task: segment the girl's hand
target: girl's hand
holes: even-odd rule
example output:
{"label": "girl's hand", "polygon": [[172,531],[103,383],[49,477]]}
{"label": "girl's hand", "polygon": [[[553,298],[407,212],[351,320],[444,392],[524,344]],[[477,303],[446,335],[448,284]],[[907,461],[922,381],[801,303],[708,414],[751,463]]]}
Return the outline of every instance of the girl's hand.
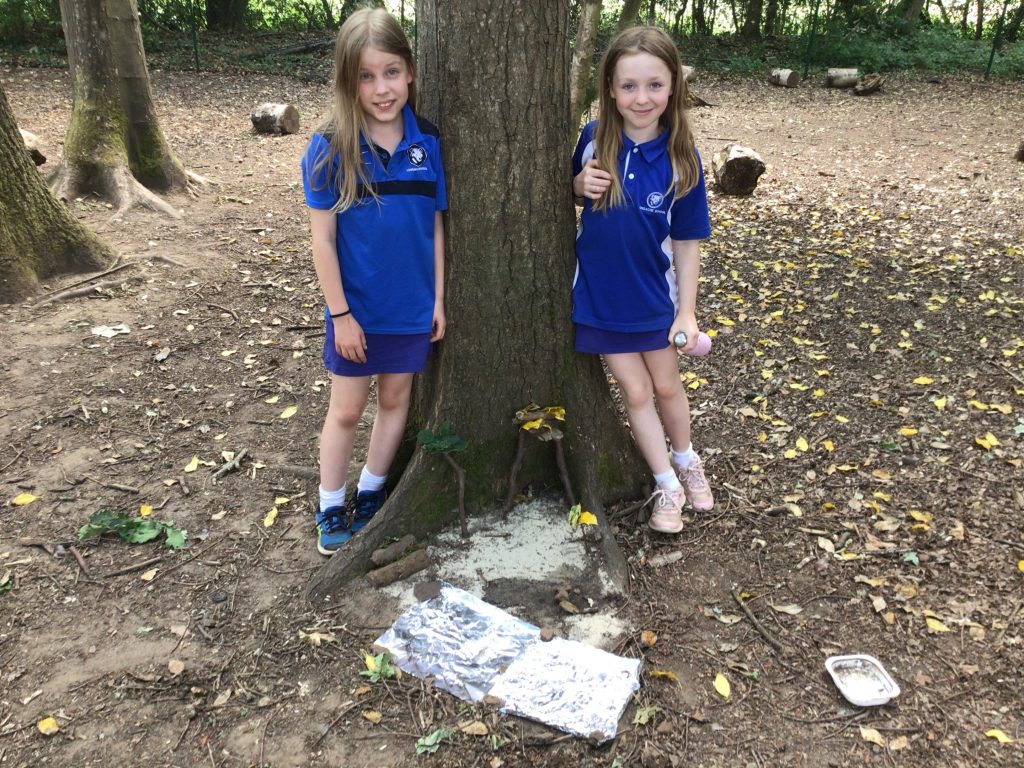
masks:
{"label": "girl's hand", "polygon": [[573,180],[573,186],[574,194],[578,197],[585,197],[595,201],[601,198],[607,191],[611,184],[611,177],[609,173],[599,167],[596,160],[592,159],[586,163],[583,169]]}
{"label": "girl's hand", "polygon": [[698,341],[699,328],[694,314],[680,312],[676,317],[669,331],[668,339],[670,344],[674,344],[674,338],[677,333],[681,331],[686,334],[687,342],[685,346],[676,349],[684,354],[688,354],[694,350]]}
{"label": "girl's hand", "polygon": [[439,302],[435,304],[433,313],[432,330],[430,340],[432,342],[438,341],[444,337],[446,329],[446,319],[443,304]]}
{"label": "girl's hand", "polygon": [[365,363],[366,340],[362,329],[352,314],[334,319],[335,348],[339,355],[350,362]]}

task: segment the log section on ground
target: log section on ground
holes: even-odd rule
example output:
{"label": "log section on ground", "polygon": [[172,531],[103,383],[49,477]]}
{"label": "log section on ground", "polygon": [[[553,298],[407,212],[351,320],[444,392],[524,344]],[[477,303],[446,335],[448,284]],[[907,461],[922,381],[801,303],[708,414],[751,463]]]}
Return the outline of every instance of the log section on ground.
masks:
{"label": "log section on ground", "polygon": [[796,71],[789,69],[775,68],[770,71],[769,78],[769,82],[773,84],[790,88],[796,87],[799,82],[799,77]]}
{"label": "log section on ground", "polygon": [[828,68],[826,76],[826,86],[832,88],[841,88],[854,87],[857,83],[860,77],[859,69],[853,68]]}
{"label": "log section on ground", "polygon": [[271,103],[267,102],[256,107],[251,112],[250,117],[254,130],[258,133],[269,134],[273,133],[284,134],[292,134],[297,133],[300,127],[300,114],[294,105],[283,103]]}
{"label": "log section on ground", "polygon": [[759,178],[767,167],[757,151],[734,142],[727,145],[712,157],[714,178],[722,192],[732,195],[750,195],[756,187]]}

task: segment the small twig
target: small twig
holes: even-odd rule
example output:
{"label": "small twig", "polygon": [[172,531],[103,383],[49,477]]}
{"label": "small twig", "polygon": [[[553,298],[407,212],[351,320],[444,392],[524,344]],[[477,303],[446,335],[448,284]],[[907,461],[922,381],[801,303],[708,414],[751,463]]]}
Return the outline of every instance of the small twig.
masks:
{"label": "small twig", "polygon": [[221,467],[214,472],[211,479],[214,483],[221,477],[231,471],[239,469],[241,460],[248,453],[248,448],[243,448],[234,456],[232,460]]}
{"label": "small twig", "polygon": [[526,448],[526,433],[521,428],[518,432],[518,441],[516,454],[511,468],[508,491],[505,503],[502,510],[502,520],[506,519],[511,508],[516,486],[515,484],[517,475],[522,464]]}
{"label": "small twig", "polygon": [[154,581],[178,569],[206,553],[220,544],[222,540],[217,540],[217,541],[188,558],[160,572],[153,580]]}
{"label": "small twig", "polygon": [[305,479],[316,479],[319,475],[318,470],[314,467],[284,464],[270,467],[273,470]]}
{"label": "small twig", "polygon": [[82,279],[65,286],[60,289],[48,293],[42,298],[46,298],[55,294],[65,292],[71,289],[93,281],[100,278],[120,271],[135,265],[131,263],[122,263],[107,270]]}
{"label": "small twig", "polygon": [[129,566],[123,568],[104,575],[105,578],[110,578],[134,572],[156,564],[162,561],[163,556],[158,556],[133,565]]}
{"label": "small twig", "polygon": [[131,486],[115,483],[111,483],[97,478],[91,475],[84,475],[85,478],[94,482],[104,487],[112,489],[136,494],[140,493],[140,489]]}
{"label": "small twig", "polygon": [[1002,643],[1005,634],[1016,618],[1017,615],[1024,606],[1024,601],[1018,600],[1007,621],[996,640],[994,647],[1000,647]]}
{"label": "small twig", "polygon": [[743,611],[752,625],[771,647],[781,654],[784,650],[782,644],[771,635],[754,615],[750,609],[741,598],[735,586],[730,592],[734,600]]}
{"label": "small twig", "polygon": [[570,507],[575,506],[576,502],[572,488],[566,463],[561,439],[557,437],[553,439],[557,465],[559,472],[568,501]]}
{"label": "small twig", "polygon": [[231,309],[218,304],[208,302],[207,307],[219,309],[233,317],[236,322],[240,322],[237,314]]}
{"label": "small twig", "polygon": [[1013,378],[1021,384],[1024,385],[1024,380],[1020,377],[1014,372],[1005,366],[999,364],[991,361],[988,361],[990,365]]}
{"label": "small twig", "polygon": [[33,307],[37,308],[66,299],[87,295],[120,285],[125,281],[117,279],[82,286],[54,294],[36,303]]}
{"label": "small twig", "polygon": [[449,453],[443,453],[442,455],[452,468],[456,475],[458,490],[458,500],[461,534],[463,538],[469,538],[469,533],[466,522],[465,503],[465,472],[461,466],[453,459]]}
{"label": "small twig", "polygon": [[86,577],[91,579],[92,577],[90,572],[80,551],[74,546],[70,546],[69,550],[75,558],[82,572]]}
{"label": "small twig", "polygon": [[320,735],[314,742],[314,748],[318,747],[323,740],[332,729],[336,725],[352,710],[356,707],[356,702],[350,701],[344,705],[342,710]]}

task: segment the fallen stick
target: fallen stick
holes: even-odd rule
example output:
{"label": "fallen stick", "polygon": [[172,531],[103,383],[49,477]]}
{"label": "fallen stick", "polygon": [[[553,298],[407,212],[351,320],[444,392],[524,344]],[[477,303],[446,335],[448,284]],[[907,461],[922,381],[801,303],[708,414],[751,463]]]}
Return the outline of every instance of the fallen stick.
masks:
{"label": "fallen stick", "polygon": [[741,598],[735,588],[732,588],[731,594],[734,600],[743,611],[749,621],[759,633],[773,649],[780,653],[784,651],[782,644],[771,635],[764,627]]}
{"label": "fallen stick", "polygon": [[373,552],[370,558],[372,563],[379,568],[390,564],[396,561],[411,547],[415,546],[416,542],[415,536],[408,534],[397,541],[386,547],[379,548]]}
{"label": "fallen stick", "polygon": [[80,551],[75,546],[70,546],[69,550],[75,558],[84,575],[88,578],[92,578],[90,572]]}
{"label": "fallen stick", "polygon": [[300,465],[291,465],[285,464],[271,467],[273,470],[306,479],[315,479],[319,477],[319,472],[316,468]]}
{"label": "fallen stick", "polygon": [[[36,303],[33,307],[37,308],[66,299],[92,294],[106,288],[110,288],[118,286],[125,282],[125,280],[114,279],[59,292],[48,297]],[[132,278],[127,278],[137,280],[142,278],[137,275]]]}
{"label": "fallen stick", "polygon": [[338,722],[340,722],[343,718],[347,714],[356,707],[356,702],[350,701],[345,704],[340,712],[330,724],[325,729],[315,741],[313,747],[317,747]]}
{"label": "fallen stick", "polygon": [[683,558],[683,553],[680,549],[675,551],[647,558],[647,563],[650,567],[659,568],[678,561]]}
{"label": "fallen stick", "polygon": [[430,566],[431,561],[426,551],[422,549],[414,552],[404,558],[382,568],[369,572],[366,577],[372,585],[379,588],[404,579]]}
{"label": "fallen stick", "polygon": [[84,475],[84,477],[104,487],[112,489],[136,494],[141,493],[139,489],[132,486],[107,482],[90,475]]}
{"label": "fallen stick", "polygon": [[214,472],[211,478],[215,485],[219,478],[231,471],[239,469],[242,458],[247,454],[248,448],[243,448],[236,454],[232,460],[221,467]]}
{"label": "fallen stick", "polygon": [[61,293],[90,282],[97,279],[120,271],[129,267],[134,266],[132,263],[123,263],[107,270],[77,281],[65,286],[57,291],[50,292],[43,297],[44,299],[52,296],[56,293]]}
{"label": "fallen stick", "polygon": [[162,561],[162,556],[158,556],[112,572],[104,575],[105,578],[110,578],[134,572],[156,564]]}

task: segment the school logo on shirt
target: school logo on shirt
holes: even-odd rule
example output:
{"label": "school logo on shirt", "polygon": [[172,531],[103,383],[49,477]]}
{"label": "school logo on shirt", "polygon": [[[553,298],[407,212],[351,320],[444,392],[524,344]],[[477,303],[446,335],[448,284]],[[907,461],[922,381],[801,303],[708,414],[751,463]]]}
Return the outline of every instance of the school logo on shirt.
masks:
{"label": "school logo on shirt", "polygon": [[427,156],[425,151],[420,145],[411,145],[407,152],[408,157],[411,163],[417,167],[422,166],[425,161]]}
{"label": "school logo on shirt", "polygon": [[661,207],[664,199],[664,194],[657,192],[652,192],[647,199],[647,206],[652,209],[657,209]]}

